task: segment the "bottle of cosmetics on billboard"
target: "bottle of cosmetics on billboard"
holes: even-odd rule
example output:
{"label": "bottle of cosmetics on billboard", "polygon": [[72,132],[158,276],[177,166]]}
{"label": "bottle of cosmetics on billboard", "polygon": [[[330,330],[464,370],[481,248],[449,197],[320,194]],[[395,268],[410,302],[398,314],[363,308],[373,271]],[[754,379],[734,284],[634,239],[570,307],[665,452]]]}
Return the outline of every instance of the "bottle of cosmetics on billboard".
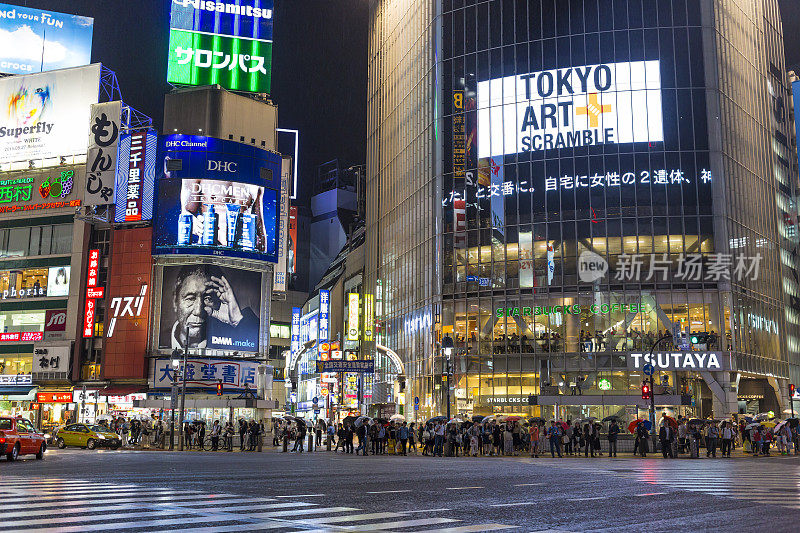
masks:
{"label": "bottle of cosmetics on billboard", "polygon": [[[247,251],[254,251],[256,243],[257,216],[251,212],[240,212],[241,207],[237,204],[224,204],[226,209],[224,213],[227,231],[227,248],[237,248]],[[218,228],[220,215],[217,211],[217,207],[213,204],[205,204],[205,213],[199,216],[202,223],[202,231],[197,243],[192,243],[193,215],[185,212],[180,214],[178,219],[177,246],[188,246],[192,245],[211,246],[219,245],[215,239]]]}

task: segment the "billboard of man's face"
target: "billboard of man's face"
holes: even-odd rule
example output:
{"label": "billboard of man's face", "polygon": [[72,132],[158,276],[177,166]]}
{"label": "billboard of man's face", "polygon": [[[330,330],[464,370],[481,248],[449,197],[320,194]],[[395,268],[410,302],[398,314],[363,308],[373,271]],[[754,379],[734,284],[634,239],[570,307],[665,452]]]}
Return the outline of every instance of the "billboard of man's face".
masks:
{"label": "billboard of man's face", "polygon": [[164,266],[159,347],[176,349],[197,348],[230,349],[236,351],[257,352],[259,346],[261,286],[261,273],[238,269],[205,265],[186,265],[178,267]]}
{"label": "billboard of man's face", "polygon": [[189,347],[196,347],[202,342],[206,340],[206,328],[207,314],[205,304],[208,281],[203,270],[197,269],[184,278],[180,284],[175,287],[175,293],[173,303],[174,311],[176,315],[178,324],[177,334],[184,345],[186,345],[186,336],[188,335]]}

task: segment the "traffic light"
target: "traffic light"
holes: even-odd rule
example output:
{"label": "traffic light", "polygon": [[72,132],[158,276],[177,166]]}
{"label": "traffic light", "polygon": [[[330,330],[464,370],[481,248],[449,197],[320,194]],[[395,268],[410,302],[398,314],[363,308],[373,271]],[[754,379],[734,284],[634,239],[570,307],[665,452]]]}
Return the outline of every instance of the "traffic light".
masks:
{"label": "traffic light", "polygon": [[690,335],[690,343],[694,345],[701,344],[707,344],[708,342],[709,334],[706,332],[695,332]]}
{"label": "traffic light", "polygon": [[222,396],[223,394],[223,385],[221,381],[218,381],[217,385],[216,383],[216,395],[218,396]]}
{"label": "traffic light", "polygon": [[647,383],[643,383],[642,386],[641,390],[642,394],[642,399],[647,400],[651,398],[652,391],[651,393],[650,385]]}
{"label": "traffic light", "polygon": [[789,384],[789,389],[790,397],[794,397],[796,388],[794,384]]}

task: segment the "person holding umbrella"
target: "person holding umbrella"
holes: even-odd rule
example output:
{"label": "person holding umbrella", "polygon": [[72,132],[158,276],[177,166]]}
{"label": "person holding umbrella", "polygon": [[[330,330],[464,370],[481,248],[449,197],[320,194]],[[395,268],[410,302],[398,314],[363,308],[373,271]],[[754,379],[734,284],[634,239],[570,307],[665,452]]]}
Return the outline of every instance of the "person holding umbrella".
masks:
{"label": "person holding umbrella", "polygon": [[551,426],[548,430],[548,435],[550,442],[550,447],[551,455],[554,459],[556,452],[558,453],[559,458],[562,458],[561,445],[561,433],[562,435],[561,427],[557,426],[555,421],[553,419],[551,422]]}
{"label": "person holding umbrella", "polygon": [[647,429],[643,421],[637,425],[636,430],[636,438],[641,456],[641,457],[645,458],[649,448],[648,442],[648,438],[649,434]]}

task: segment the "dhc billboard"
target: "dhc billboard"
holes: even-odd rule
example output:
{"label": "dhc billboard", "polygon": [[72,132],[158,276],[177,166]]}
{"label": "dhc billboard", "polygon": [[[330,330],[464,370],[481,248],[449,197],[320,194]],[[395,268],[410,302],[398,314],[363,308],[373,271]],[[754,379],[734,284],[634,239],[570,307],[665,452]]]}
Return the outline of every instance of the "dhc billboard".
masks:
{"label": "dhc billboard", "polygon": [[201,136],[169,135],[159,138],[158,164],[160,173],[156,191],[157,203],[153,237],[154,245],[153,254],[211,255],[237,257],[277,262],[281,159],[279,154],[237,142]]}

